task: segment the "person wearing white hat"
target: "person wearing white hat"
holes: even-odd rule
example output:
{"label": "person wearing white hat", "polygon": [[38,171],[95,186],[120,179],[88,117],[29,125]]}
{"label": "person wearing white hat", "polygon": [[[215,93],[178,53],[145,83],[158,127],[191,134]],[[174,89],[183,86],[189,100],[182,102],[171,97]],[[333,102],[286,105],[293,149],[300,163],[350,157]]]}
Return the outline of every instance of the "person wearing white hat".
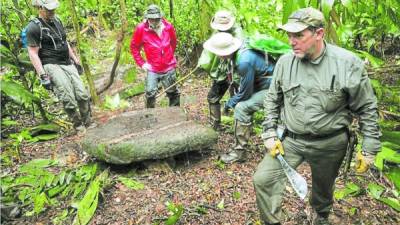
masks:
{"label": "person wearing white hat", "polygon": [[55,11],[59,6],[58,0],[33,0],[32,5],[38,9],[39,17],[32,20],[28,25],[26,31],[28,53],[31,61],[36,71],[40,78],[42,84],[45,88],[53,91],[63,103],[64,109],[73,124],[73,126],[78,133],[83,133],[87,130],[84,128],[91,124],[90,113],[90,97],[77,71],[81,68],[79,60],[73,51],[66,39],[66,32],[60,20],[55,15]]}
{"label": "person wearing white hat", "polygon": [[226,153],[221,155],[220,159],[225,163],[241,162],[246,160],[246,154],[252,126],[252,115],[257,111],[263,108],[263,101],[270,84],[272,74],[274,67],[274,63],[265,61],[265,54],[245,47],[242,40],[234,37],[230,34],[225,32],[219,32],[215,34],[203,44],[204,49],[208,50],[222,59],[227,61],[229,66],[228,70],[232,72],[237,71],[240,79],[238,92],[229,99],[225,105],[224,112],[234,109],[235,128],[235,146]]}
{"label": "person wearing white hat", "polygon": [[[212,85],[208,93],[207,100],[209,104],[210,122],[212,126],[215,130],[220,130],[221,112],[221,106],[220,101],[228,89],[233,94],[236,90],[238,85],[234,78],[236,74],[231,74],[228,68],[227,60],[220,59],[206,49],[204,49],[200,57],[198,64],[199,67],[207,71],[212,79]],[[235,38],[243,39],[243,33],[242,29],[235,21],[235,17],[230,11],[224,10],[218,10],[215,14],[210,23],[211,28],[214,29],[214,33],[219,32],[226,32],[232,34]]]}

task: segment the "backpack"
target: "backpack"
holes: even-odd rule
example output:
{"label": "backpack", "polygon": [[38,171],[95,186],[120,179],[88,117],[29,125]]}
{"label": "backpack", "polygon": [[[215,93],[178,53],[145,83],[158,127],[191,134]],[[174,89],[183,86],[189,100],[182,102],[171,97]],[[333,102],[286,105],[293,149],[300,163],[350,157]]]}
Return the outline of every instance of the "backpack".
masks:
{"label": "backpack", "polygon": [[33,22],[39,26],[40,30],[40,47],[41,49],[41,44],[43,32],[43,27],[41,21],[40,22],[39,18],[33,18],[22,30],[20,36],[21,40],[22,48],[27,48],[28,41],[27,40],[27,29],[31,21],[32,22]]}
{"label": "backpack", "polygon": [[[239,50],[238,55],[240,56],[241,53],[247,50],[252,49],[250,50],[255,50],[264,54],[267,65],[270,60],[276,62],[280,56],[287,53],[292,51],[291,46],[273,37],[269,36],[265,34],[256,34],[256,35],[248,37],[245,42],[245,46],[241,49]],[[238,61],[239,57],[237,57]]]}
{"label": "backpack", "polygon": [[[49,28],[45,28],[42,24],[42,23],[39,18],[35,17],[37,18],[32,19],[22,30],[20,34],[21,42],[23,48],[27,48],[28,41],[27,40],[27,29],[31,21],[32,22],[33,22],[39,26],[40,30],[40,41],[39,48],[43,47],[41,46],[43,34],[43,30]],[[62,24],[59,18],[57,17],[55,17],[56,22],[58,22],[62,27]]]}

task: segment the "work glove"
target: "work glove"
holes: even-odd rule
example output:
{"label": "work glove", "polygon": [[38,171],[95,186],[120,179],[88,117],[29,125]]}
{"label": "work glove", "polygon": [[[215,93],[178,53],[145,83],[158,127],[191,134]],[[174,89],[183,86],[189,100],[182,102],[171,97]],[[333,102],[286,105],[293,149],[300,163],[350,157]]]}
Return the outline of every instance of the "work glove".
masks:
{"label": "work glove", "polygon": [[50,77],[48,74],[44,73],[45,74],[41,74],[40,77],[40,82],[43,87],[48,90],[52,90],[52,86],[51,82]]}
{"label": "work glove", "polygon": [[142,66],[142,69],[146,71],[146,72],[150,70],[152,69],[150,68],[152,68],[150,64],[146,63],[145,62]]}
{"label": "work glove", "polygon": [[355,169],[357,173],[365,173],[373,164],[375,160],[375,155],[369,153],[358,151],[356,154],[356,156]]}
{"label": "work glove", "polygon": [[264,141],[264,145],[271,156],[275,158],[278,154],[283,155],[284,155],[284,150],[281,141],[275,137],[272,137],[265,140]]}

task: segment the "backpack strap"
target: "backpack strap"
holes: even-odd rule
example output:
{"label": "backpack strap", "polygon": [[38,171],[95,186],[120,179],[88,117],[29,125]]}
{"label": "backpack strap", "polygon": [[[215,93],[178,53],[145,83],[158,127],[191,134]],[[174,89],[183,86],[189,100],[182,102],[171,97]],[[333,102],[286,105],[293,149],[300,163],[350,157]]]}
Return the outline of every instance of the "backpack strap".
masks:
{"label": "backpack strap", "polygon": [[31,21],[38,25],[40,30],[40,39],[39,48],[43,47],[42,46],[41,43],[42,43],[43,33],[43,27],[42,23],[38,17],[35,18],[31,20]]}

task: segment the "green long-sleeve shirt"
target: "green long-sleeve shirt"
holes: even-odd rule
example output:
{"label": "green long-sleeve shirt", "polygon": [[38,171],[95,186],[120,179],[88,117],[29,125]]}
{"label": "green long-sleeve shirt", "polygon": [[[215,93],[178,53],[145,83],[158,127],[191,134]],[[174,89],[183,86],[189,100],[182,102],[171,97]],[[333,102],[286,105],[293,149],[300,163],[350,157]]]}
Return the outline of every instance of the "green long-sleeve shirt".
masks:
{"label": "green long-sleeve shirt", "polygon": [[380,131],[378,125],[377,101],[362,61],[351,52],[336,46],[325,44],[325,48],[321,56],[313,61],[300,59],[289,53],[281,57],[276,65],[272,83],[264,103],[265,109],[265,115],[264,127],[270,127],[276,125],[280,117],[290,131],[299,134],[326,135],[348,126],[352,120],[352,113],[358,115],[361,132],[363,136],[363,150],[374,154],[380,150]]}

